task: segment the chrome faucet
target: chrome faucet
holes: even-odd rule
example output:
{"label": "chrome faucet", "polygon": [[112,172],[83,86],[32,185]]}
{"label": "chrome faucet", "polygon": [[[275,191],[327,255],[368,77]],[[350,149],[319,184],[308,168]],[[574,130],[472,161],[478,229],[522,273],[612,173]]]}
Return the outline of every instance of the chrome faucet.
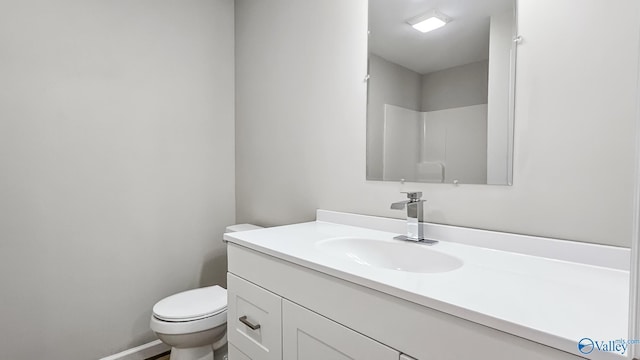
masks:
{"label": "chrome faucet", "polygon": [[437,241],[424,238],[424,231],[421,225],[423,221],[423,205],[425,201],[421,199],[422,193],[420,192],[404,192],[409,200],[391,203],[391,209],[402,210],[406,207],[407,211],[407,234],[394,237],[394,239],[409,241],[419,242],[430,245],[437,243]]}

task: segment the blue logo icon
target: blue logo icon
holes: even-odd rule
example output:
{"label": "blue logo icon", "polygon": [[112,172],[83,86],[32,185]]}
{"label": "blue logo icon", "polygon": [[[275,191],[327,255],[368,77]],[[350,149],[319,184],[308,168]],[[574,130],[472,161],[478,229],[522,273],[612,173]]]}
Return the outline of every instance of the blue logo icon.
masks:
{"label": "blue logo icon", "polygon": [[594,349],[594,343],[592,339],[588,338],[583,338],[578,342],[577,346],[579,351],[584,354],[590,354]]}

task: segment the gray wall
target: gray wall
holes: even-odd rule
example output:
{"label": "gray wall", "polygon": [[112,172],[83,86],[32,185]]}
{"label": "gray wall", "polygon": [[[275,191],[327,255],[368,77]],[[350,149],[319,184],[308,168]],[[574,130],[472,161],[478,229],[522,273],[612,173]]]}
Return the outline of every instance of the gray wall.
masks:
{"label": "gray wall", "polygon": [[224,226],[234,222],[234,154],[233,4],[232,0],[58,0],[1,1],[0,6],[0,225],[0,319],[0,358],[14,360],[83,360],[99,358],[155,339],[149,328],[150,309],[157,300],[178,291],[224,281],[225,251],[221,241]]}
{"label": "gray wall", "polygon": [[[434,222],[600,243],[629,246],[631,237],[634,154],[634,126],[637,90],[639,2],[632,0],[611,1],[551,0],[521,0],[519,25],[524,41],[518,50],[516,104],[514,186],[406,184],[403,189],[421,190],[428,201],[426,219]],[[398,217],[404,214],[389,210],[389,203],[402,199],[399,183],[370,182],[365,180],[366,118],[366,85],[362,80],[367,72],[366,1],[256,0],[237,0],[237,140],[237,220],[270,225],[312,220],[316,208]],[[604,27],[590,26],[604,13],[616,13],[617,19]],[[311,20],[298,14],[314,14]]]}
{"label": "gray wall", "polygon": [[369,65],[369,73],[371,77],[369,81],[367,111],[369,124],[367,128],[367,179],[383,179],[384,107],[385,103],[413,110],[419,111],[421,106],[421,88],[422,76],[419,74],[397,64],[388,61],[374,54],[370,54],[368,59]]}
{"label": "gray wall", "polygon": [[421,101],[421,111],[433,111],[461,107],[483,104],[487,104],[488,88],[488,61],[485,60],[454,67],[426,74],[422,76]]}

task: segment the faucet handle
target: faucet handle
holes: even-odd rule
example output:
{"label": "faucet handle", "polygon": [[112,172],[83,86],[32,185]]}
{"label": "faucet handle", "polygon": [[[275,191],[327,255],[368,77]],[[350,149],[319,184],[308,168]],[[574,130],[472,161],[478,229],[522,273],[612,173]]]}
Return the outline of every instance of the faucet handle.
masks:
{"label": "faucet handle", "polygon": [[413,201],[418,200],[422,197],[422,192],[400,192],[406,194],[407,194],[407,198]]}

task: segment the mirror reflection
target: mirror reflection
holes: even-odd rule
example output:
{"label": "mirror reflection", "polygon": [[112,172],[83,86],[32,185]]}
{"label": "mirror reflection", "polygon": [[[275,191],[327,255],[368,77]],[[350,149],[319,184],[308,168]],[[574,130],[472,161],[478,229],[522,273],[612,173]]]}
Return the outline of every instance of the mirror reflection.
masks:
{"label": "mirror reflection", "polygon": [[367,179],[372,180],[511,185],[512,174],[514,69],[515,59],[515,0],[369,0],[369,67],[367,125]]}

